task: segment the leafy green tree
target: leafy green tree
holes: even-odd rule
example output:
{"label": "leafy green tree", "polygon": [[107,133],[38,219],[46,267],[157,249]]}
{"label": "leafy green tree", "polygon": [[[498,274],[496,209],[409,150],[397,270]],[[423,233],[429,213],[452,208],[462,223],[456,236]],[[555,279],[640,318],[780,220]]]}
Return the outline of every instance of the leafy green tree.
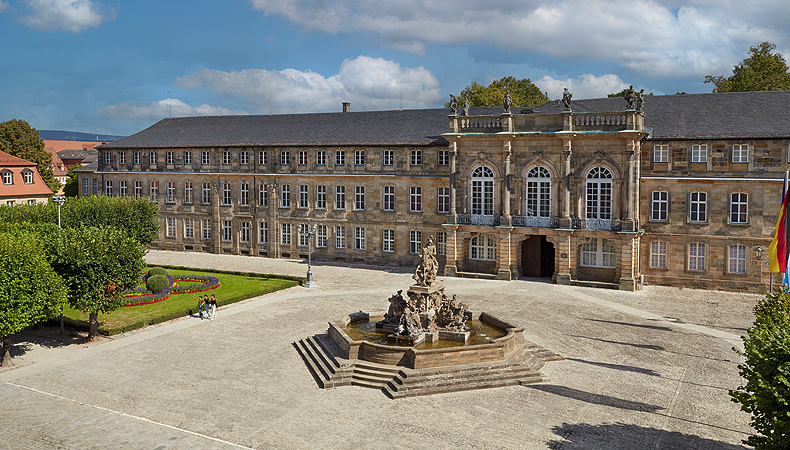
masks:
{"label": "leafy green tree", "polygon": [[69,290],[68,299],[71,306],[89,314],[89,340],[93,340],[98,333],[98,314],[113,311],[121,307],[125,300],[121,291],[135,287],[145,263],[143,259],[145,250],[140,243],[129,237],[121,230],[114,228],[79,227],[62,229],[60,238],[52,240],[47,247],[51,265],[59,275],[63,277]]}
{"label": "leafy green tree", "polygon": [[52,171],[49,166],[52,162],[52,157],[45,149],[44,141],[40,137],[39,133],[36,129],[31,127],[25,120],[15,119],[0,123],[0,150],[17,157],[36,163],[37,169],[43,180],[53,192],[57,192],[60,187],[60,183],[55,179]]}
{"label": "leafy green tree", "polygon": [[517,79],[511,75],[494,81],[489,86],[483,86],[474,81],[460,92],[459,108],[463,106],[468,97],[471,106],[502,106],[505,93],[505,85],[509,90],[514,106],[537,106],[546,103],[550,100],[543,92],[528,79]]}
{"label": "leafy green tree", "polygon": [[[624,88],[623,90],[618,92],[614,93],[607,94],[607,97],[610,98],[622,97],[626,97],[626,96],[628,92],[628,88]],[[648,96],[652,96],[654,94],[649,92]]]}
{"label": "leafy green tree", "polygon": [[12,334],[17,333],[29,326],[57,315],[61,304],[66,301],[66,289],[63,279],[57,275],[48,262],[45,254],[34,234],[16,232],[14,233],[0,233],[0,336],[2,336],[2,367],[11,365],[10,351]]}
{"label": "leafy green tree", "polygon": [[786,90],[790,90],[790,74],[783,55],[771,52],[777,47],[772,43],[767,41],[762,43],[757,47],[750,47],[750,56],[733,68],[733,75],[729,77],[709,75],[705,77],[705,83],[714,83],[713,93],[732,92]]}
{"label": "leafy green tree", "polygon": [[750,424],[758,434],[749,436],[744,442],[758,450],[777,450],[790,448],[790,295],[784,292],[768,294],[765,299],[760,300],[754,308],[756,319],[754,325],[747,330],[747,336],[742,337],[744,344],[744,351],[736,350],[745,360],[738,366],[740,375],[746,380],[746,384],[730,392],[734,402],[741,404],[741,409],[751,415]]}
{"label": "leafy green tree", "polygon": [[64,186],[64,196],[69,197],[78,197],[79,190],[78,187],[78,179],[76,175],[73,171],[74,167],[69,167],[67,174],[67,180]]}

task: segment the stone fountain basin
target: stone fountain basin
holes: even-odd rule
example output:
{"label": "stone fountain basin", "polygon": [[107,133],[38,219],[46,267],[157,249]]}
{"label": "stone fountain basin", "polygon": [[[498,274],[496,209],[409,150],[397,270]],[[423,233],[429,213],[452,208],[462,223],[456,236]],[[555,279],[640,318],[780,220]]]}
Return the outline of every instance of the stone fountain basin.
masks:
{"label": "stone fountain basin", "polygon": [[505,331],[505,336],[493,340],[486,344],[481,344],[432,349],[416,349],[412,347],[378,344],[364,340],[355,341],[344,331],[351,322],[362,320],[379,321],[384,319],[384,311],[377,312],[359,312],[351,314],[343,319],[335,322],[329,322],[328,335],[332,342],[338,346],[345,358],[362,360],[380,364],[400,366],[417,369],[501,361],[513,353],[524,348],[526,343],[523,333],[524,329],[499,319],[488,313],[473,314],[472,318]]}

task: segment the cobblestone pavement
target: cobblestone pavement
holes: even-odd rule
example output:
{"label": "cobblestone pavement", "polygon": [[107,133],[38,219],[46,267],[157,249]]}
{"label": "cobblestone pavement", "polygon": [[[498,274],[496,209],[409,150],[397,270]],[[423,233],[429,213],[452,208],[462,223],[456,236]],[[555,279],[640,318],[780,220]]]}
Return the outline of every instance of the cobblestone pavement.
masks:
{"label": "cobblestone pavement", "polygon": [[[751,309],[758,296],[649,286],[635,293],[563,286],[527,280],[506,282],[441,277],[450,295],[454,293],[474,311],[487,311],[525,327],[525,338],[564,356],[567,360],[549,363],[543,371],[550,383],[390,400],[377,390],[354,387],[320,390],[291,342],[326,330],[326,323],[354,311],[385,309],[389,295],[412,284],[411,273],[403,269],[314,265],[316,288],[297,287],[222,308],[214,321],[185,318],[90,345],[49,346],[20,335],[15,369],[0,371],[0,449],[228,449],[307,448],[335,449],[382,448],[587,449],[742,449],[741,440],[749,434],[748,416],[729,400],[728,391],[741,383],[737,372],[738,356],[731,350],[752,320]],[[150,263],[302,275],[307,267],[303,262],[239,256],[151,251],[146,258]]]}

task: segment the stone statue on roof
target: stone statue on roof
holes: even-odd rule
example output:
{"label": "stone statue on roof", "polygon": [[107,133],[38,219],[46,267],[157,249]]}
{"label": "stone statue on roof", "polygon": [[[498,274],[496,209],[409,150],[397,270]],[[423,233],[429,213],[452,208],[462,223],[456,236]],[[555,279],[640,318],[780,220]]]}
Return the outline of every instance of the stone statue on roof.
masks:
{"label": "stone statue on roof", "polygon": [[508,114],[512,111],[510,111],[512,104],[512,100],[511,96],[509,92],[509,88],[505,85],[505,94],[503,100],[504,113]]}
{"label": "stone statue on roof", "polygon": [[450,115],[457,115],[458,105],[457,97],[452,94],[449,94],[451,99],[450,100],[449,106],[450,110]]}
{"label": "stone statue on roof", "polygon": [[635,107],[636,94],[634,89],[632,85],[630,85],[625,95],[625,97],[627,105],[627,110],[633,110]]}
{"label": "stone statue on roof", "polygon": [[636,109],[639,111],[643,111],[644,103],[646,98],[646,94],[644,93],[644,89],[641,89],[637,97],[636,102]]}
{"label": "stone statue on roof", "polygon": [[469,115],[469,112],[471,105],[469,97],[466,97],[462,111],[462,115],[467,116]]}
{"label": "stone statue on roof", "polygon": [[571,111],[571,102],[572,94],[569,92],[567,87],[566,87],[563,92],[562,101],[564,106],[564,110],[567,111]]}

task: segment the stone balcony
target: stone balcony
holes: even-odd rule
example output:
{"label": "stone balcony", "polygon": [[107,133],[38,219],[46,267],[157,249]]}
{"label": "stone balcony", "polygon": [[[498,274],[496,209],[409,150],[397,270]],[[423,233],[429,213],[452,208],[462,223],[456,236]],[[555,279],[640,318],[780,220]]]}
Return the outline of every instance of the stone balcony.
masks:
{"label": "stone balcony", "polygon": [[449,134],[485,134],[508,133],[540,133],[563,132],[597,132],[644,131],[644,114],[640,111],[628,110],[617,112],[574,112],[568,111],[556,114],[537,114],[533,113],[468,116],[450,115]]}
{"label": "stone balcony", "polygon": [[[570,225],[563,224],[561,218],[556,216],[550,217],[542,217],[514,215],[510,217],[510,226],[516,227],[537,228],[547,228],[551,229],[562,228],[567,228],[575,230],[617,231],[623,231],[630,228],[623,223],[620,219],[587,219],[574,217],[570,219]],[[486,226],[499,226],[503,224],[507,225],[507,221],[498,217],[500,216],[459,213],[454,216],[448,217],[448,224],[463,225]]]}

